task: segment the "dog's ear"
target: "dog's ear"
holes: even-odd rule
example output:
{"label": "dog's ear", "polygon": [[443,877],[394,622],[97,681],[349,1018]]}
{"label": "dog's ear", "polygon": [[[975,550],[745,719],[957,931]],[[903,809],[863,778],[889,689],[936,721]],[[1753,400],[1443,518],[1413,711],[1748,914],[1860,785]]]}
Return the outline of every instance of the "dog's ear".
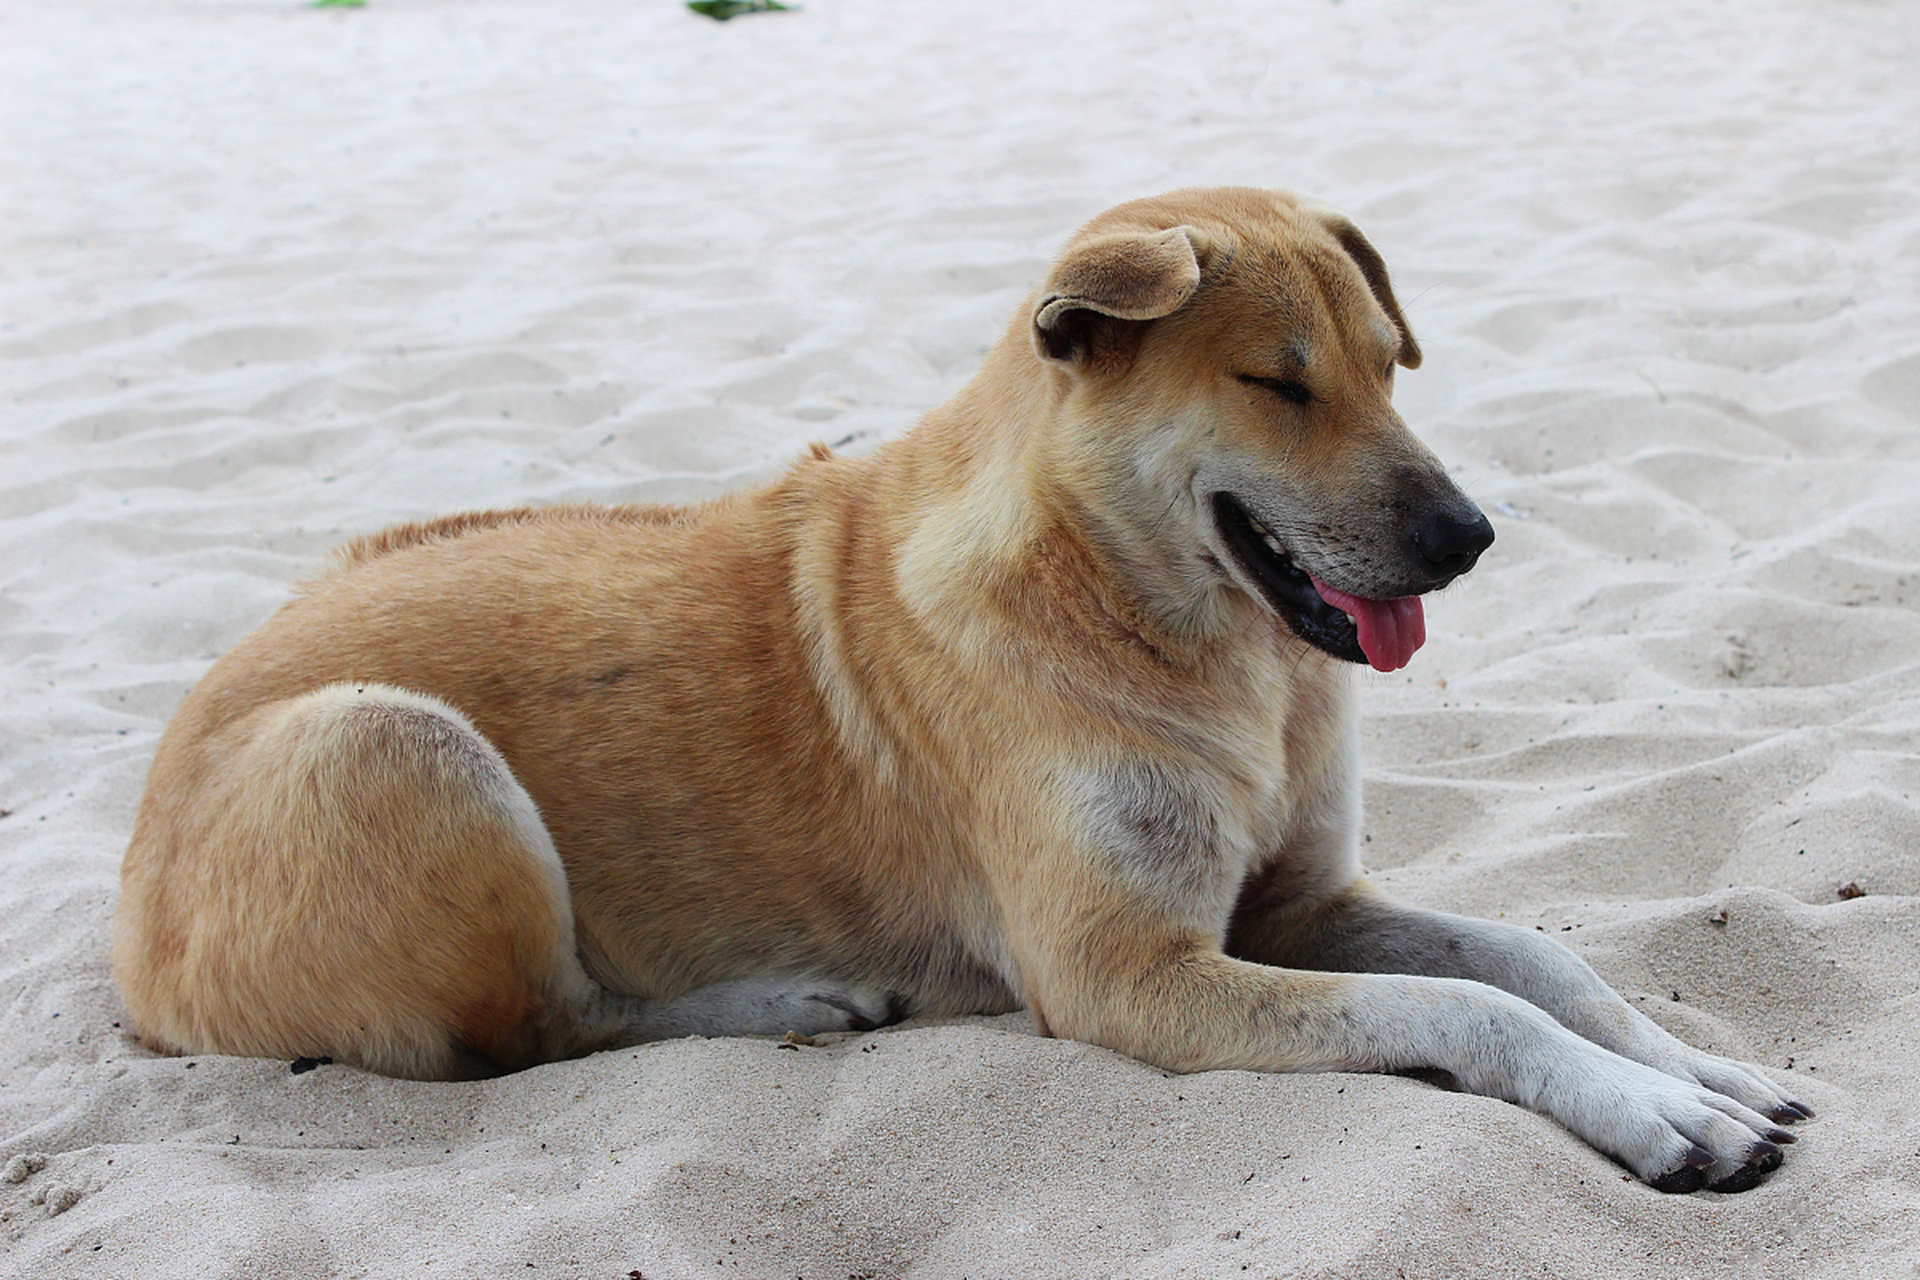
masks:
{"label": "dog's ear", "polygon": [[1035,348],[1045,359],[1082,364],[1094,355],[1101,337],[1126,324],[1161,318],[1181,308],[1197,289],[1210,241],[1206,234],[1187,225],[1155,232],[1123,232],[1097,236],[1069,249],[1058,261],[1040,295],[1033,317]]}
{"label": "dog's ear", "polygon": [[1397,357],[1397,364],[1409,369],[1417,369],[1422,361],[1422,354],[1394,295],[1383,258],[1351,220],[1337,212],[1326,210],[1320,213],[1320,221],[1358,266],[1375,299],[1386,312],[1399,333],[1401,345]]}

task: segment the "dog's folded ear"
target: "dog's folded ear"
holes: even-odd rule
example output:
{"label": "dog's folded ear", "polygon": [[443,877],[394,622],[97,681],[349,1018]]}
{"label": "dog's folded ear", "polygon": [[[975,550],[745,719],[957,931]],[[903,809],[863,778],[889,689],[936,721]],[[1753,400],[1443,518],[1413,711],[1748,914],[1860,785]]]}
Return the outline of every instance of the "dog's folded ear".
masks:
{"label": "dog's folded ear", "polygon": [[1385,311],[1399,333],[1401,345],[1396,360],[1399,365],[1410,370],[1420,367],[1423,356],[1394,295],[1383,258],[1354,223],[1344,215],[1330,209],[1321,208],[1318,213],[1322,224],[1358,266],[1373,296]]}
{"label": "dog's folded ear", "polygon": [[1131,323],[1161,318],[1181,308],[1199,286],[1203,261],[1211,245],[1208,235],[1192,227],[1182,226],[1160,231],[1121,232],[1093,237],[1068,249],[1058,261],[1040,295],[1033,317],[1036,350],[1048,360],[1082,363],[1095,354],[1098,338],[1116,322]]}

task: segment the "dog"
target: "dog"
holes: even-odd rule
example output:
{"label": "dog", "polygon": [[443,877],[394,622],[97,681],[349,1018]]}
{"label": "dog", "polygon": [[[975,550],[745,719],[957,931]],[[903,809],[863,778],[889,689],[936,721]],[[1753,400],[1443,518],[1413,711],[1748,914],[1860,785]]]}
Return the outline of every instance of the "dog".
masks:
{"label": "dog", "polygon": [[1394,371],[1422,361],[1379,254],[1349,219],[1285,192],[1188,190],[1115,207],[1075,234],[969,384],[912,429],[862,458],[815,450],[775,482],[698,506],[563,506],[454,516],[366,537],[207,672],[162,737],[127,855],[114,924],[114,971],[143,1043],[159,1051],[331,1059],[406,1078],[466,1078],[670,1036],[863,1030],[905,1017],[1029,1011],[1039,1032],[1109,1047],[1164,1069],[1424,1071],[1547,1114],[1660,1190],[1744,1190],[1771,1173],[1808,1110],[1754,1068],[1694,1050],[1630,1007],[1570,951],[1537,932],[1398,905],[1362,874],[1354,670],[1400,668],[1425,639],[1421,597],[1467,573],[1495,537],[1489,523],[1391,407]]}

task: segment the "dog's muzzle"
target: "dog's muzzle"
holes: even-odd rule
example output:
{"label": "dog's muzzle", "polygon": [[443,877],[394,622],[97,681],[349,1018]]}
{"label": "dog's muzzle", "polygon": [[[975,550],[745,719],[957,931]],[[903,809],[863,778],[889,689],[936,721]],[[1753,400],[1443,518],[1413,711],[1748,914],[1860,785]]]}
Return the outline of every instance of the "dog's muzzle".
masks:
{"label": "dog's muzzle", "polygon": [[1409,566],[1414,576],[1404,594],[1384,599],[1362,597],[1331,586],[1297,563],[1279,539],[1234,496],[1221,491],[1213,496],[1214,517],[1223,540],[1246,576],[1254,582],[1268,605],[1300,639],[1336,657],[1390,672],[1404,667],[1425,640],[1424,610],[1418,596],[1446,585],[1472,567],[1496,535],[1482,512],[1463,498],[1458,505],[1436,508],[1417,521],[1409,532]]}

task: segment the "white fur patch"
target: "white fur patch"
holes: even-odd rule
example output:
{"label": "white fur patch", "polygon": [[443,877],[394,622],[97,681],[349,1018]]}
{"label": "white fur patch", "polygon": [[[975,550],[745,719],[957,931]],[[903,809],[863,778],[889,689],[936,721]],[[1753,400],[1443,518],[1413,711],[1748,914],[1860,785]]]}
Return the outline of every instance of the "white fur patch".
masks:
{"label": "white fur patch", "polygon": [[1079,810],[1093,845],[1128,880],[1174,913],[1216,930],[1223,927],[1246,870],[1249,850],[1243,833],[1224,826],[1222,819],[1225,808],[1219,795],[1202,781],[1150,763],[1131,761],[1086,777],[1080,787]]}

